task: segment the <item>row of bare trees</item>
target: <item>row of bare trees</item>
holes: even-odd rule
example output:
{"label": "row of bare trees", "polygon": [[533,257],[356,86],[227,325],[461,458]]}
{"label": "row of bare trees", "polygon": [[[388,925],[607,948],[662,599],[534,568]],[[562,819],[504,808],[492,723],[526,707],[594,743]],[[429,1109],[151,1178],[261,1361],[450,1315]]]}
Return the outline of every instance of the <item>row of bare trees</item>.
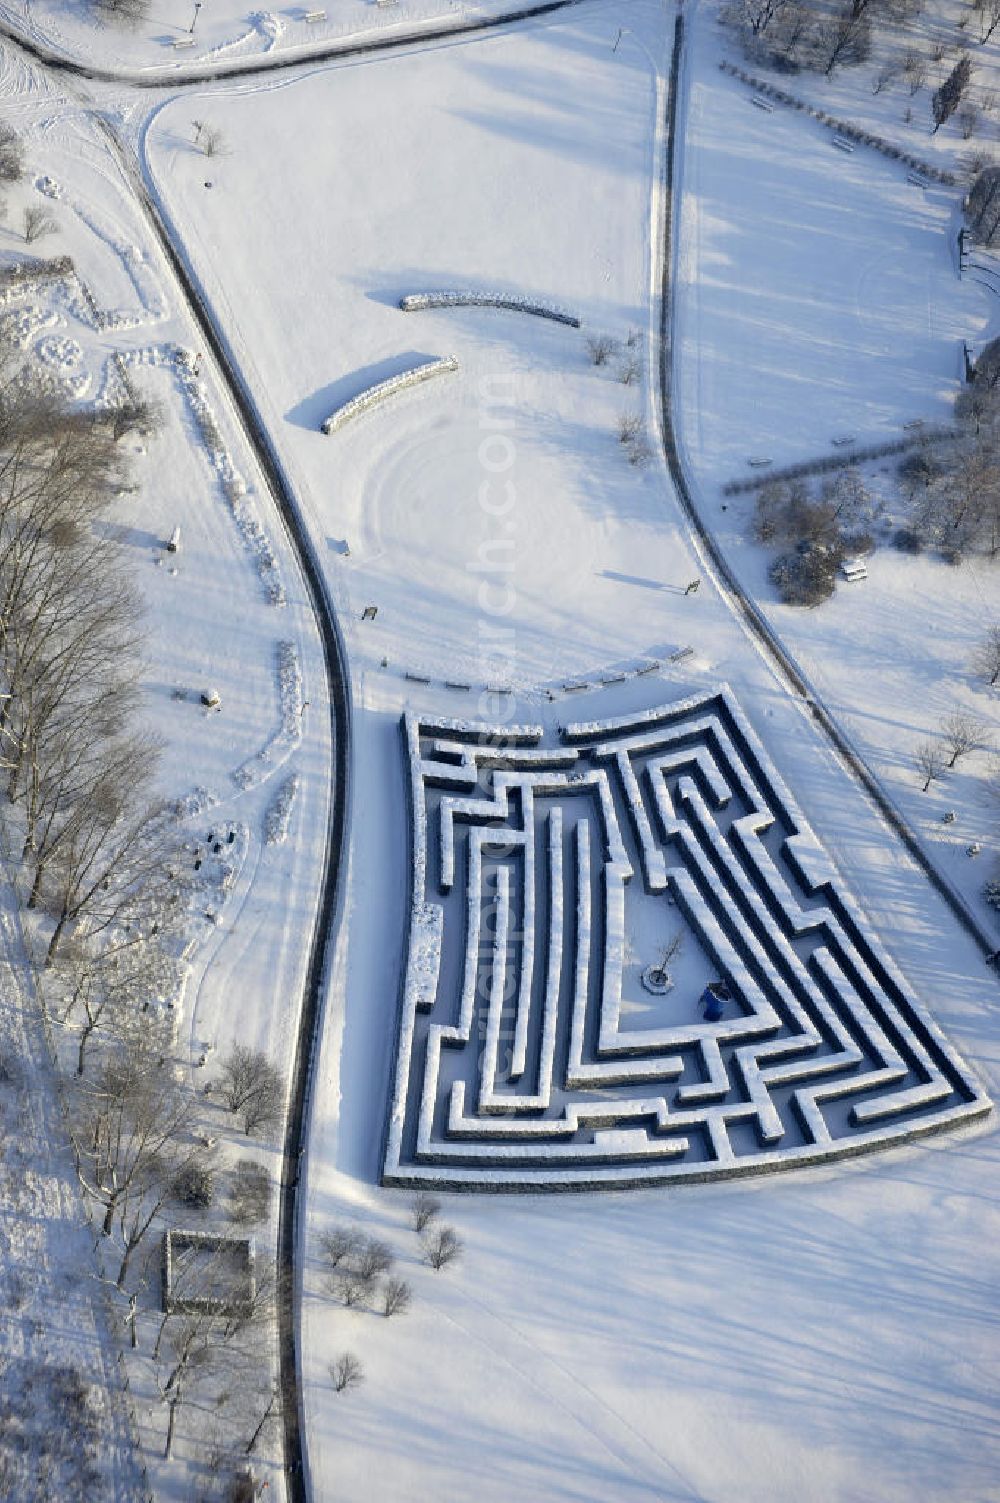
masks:
{"label": "row of bare trees", "polygon": [[922,0],[730,0],[722,15],[741,40],[746,54],[756,61],[790,71],[807,68],[830,75],[836,68],[862,63],[870,56],[875,29],[895,28],[915,19],[922,11]]}
{"label": "row of bare trees", "polygon": [[51,918],[45,961],[52,963],[68,930],[78,929],[82,941],[94,941],[103,931],[153,923],[172,902],[164,881],[163,834],[167,815],[151,796],[157,757],[155,741],[136,726],[139,698],[140,608],[135,592],[120,566],[109,513],[127,479],[110,423],[77,411],[35,390],[10,352],[0,351],[0,774],[4,780],[7,835],[17,842],[29,890],[28,905]]}
{"label": "row of bare trees", "polygon": [[991,735],[989,723],[970,711],[958,707],[942,720],[939,738],[922,741],[915,752],[914,760],[917,771],[924,780],[922,791],[927,792],[931,784],[946,772],[955,768],[960,760],[974,752],[990,745]]}
{"label": "row of bare trees", "polygon": [[[100,1242],[114,1253],[108,1276],[121,1295],[133,1347],[160,1300],[158,1231],[171,1220],[169,1201],[199,1210],[212,1199],[214,1139],[206,1129],[208,1104],[174,1059],[170,1008],[178,994],[191,888],[175,812],[154,794],[159,746],[140,725],[141,609],[116,540],[114,507],[130,480],[118,440],[128,429],[155,422],[155,413],[129,390],[122,413],[82,413],[38,390],[12,348],[0,344],[0,820],[6,847],[21,864],[24,902],[44,952],[46,1004],[59,1055],[70,1069],[65,1101],[75,1173],[97,1216]],[[224,1371],[226,1393],[237,1395],[249,1452],[277,1406],[266,1345],[273,1341],[274,1277],[258,1268],[250,1299],[232,1303],[207,1298],[225,1270],[196,1257],[175,1271],[180,1289],[161,1314],[149,1354],[166,1413],[168,1454],[182,1403]],[[226,1058],[218,1084],[222,1103],[250,1134],[279,1120],[285,1098],[280,1075],[260,1052],[236,1049]],[[231,1219],[246,1226],[268,1215],[271,1181],[262,1166],[248,1163],[233,1178]]]}
{"label": "row of bare trees", "polygon": [[[337,1224],[321,1235],[320,1248],[326,1290],[347,1309],[378,1309],[385,1318],[407,1312],[412,1301],[412,1288],[406,1280],[394,1275],[395,1255],[389,1244],[351,1224]],[[454,1228],[440,1221],[441,1202],[429,1192],[420,1192],[410,1201],[411,1226],[419,1238],[424,1262],[437,1272],[457,1261],[463,1253],[463,1243]],[[364,1367],[356,1353],[349,1350],[340,1353],[329,1369],[335,1392],[341,1393],[364,1382]]]}

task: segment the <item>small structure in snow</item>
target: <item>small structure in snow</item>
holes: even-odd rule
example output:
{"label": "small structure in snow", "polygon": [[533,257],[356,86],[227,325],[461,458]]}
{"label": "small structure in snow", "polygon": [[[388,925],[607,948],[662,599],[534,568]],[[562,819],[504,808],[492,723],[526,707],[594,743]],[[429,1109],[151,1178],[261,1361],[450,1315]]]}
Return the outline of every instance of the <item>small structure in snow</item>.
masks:
{"label": "small structure in snow", "polygon": [[253,1238],[240,1238],[170,1228],[164,1234],[162,1273],[162,1310],[167,1313],[179,1312],[230,1315],[248,1315],[252,1309],[256,1291],[255,1246]]}
{"label": "small structure in snow", "polygon": [[724,1004],[732,998],[726,981],[717,981],[708,984],[704,990],[700,999],[700,1005],[704,1005],[704,1015],[707,1022],[718,1022],[724,1016]]}
{"label": "small structure in snow", "polygon": [[856,557],[850,557],[843,560],[841,566],[841,573],[846,582],[858,582],[868,578],[867,566],[863,559]]}
{"label": "small structure in snow", "polygon": [[217,690],[213,689],[209,689],[202,692],[200,696],[200,701],[203,706],[210,709],[220,708],[221,704],[221,698]]}

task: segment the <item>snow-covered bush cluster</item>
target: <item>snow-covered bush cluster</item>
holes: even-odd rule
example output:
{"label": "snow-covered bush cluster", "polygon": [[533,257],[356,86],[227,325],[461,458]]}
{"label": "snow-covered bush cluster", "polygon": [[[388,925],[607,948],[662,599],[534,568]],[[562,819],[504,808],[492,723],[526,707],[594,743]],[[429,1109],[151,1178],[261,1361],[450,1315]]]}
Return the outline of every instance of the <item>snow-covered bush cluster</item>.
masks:
{"label": "snow-covered bush cluster", "polygon": [[233,781],[243,790],[259,785],[283,761],[300,741],[302,716],[304,710],[302,673],[297,647],[293,642],[283,641],[276,645],[275,663],[279,708],[279,725],[277,730],[257,753],[239,766],[232,774]]}
{"label": "snow-covered bush cluster", "polygon": [[[286,603],[286,596],[272,543],[247,502],[248,487],[226,447],[205,384],[197,378],[197,358],[189,351],[171,345],[158,352],[168,356],[174,366],[181,389],[187,399],[195,426],[219,480],[223,495],[256,566],[269,600],[280,607]],[[150,357],[146,363],[164,363]],[[141,355],[148,357],[155,353],[145,350]]]}
{"label": "snow-covered bush cluster", "polygon": [[265,843],[269,845],[281,844],[286,840],[292,811],[299,786],[298,774],[294,773],[284,780],[269,807],[265,816],[264,833]]}

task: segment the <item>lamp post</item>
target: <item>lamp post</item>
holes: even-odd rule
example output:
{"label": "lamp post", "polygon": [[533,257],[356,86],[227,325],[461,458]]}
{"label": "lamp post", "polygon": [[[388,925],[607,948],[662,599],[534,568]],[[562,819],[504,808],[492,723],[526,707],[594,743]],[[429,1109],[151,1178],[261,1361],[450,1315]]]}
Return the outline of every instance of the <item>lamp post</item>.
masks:
{"label": "lamp post", "polygon": [[202,0],[194,0],[194,16],[189,31],[190,36],[194,34],[199,12],[201,8]]}

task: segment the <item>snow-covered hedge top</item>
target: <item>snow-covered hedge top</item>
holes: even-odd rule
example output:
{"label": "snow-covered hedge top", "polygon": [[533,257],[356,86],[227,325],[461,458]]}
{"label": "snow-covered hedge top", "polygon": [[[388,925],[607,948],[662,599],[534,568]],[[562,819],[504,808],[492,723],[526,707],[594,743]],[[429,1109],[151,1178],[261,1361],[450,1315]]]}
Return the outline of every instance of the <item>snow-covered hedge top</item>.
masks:
{"label": "snow-covered hedge top", "polygon": [[433,377],[458,369],[458,361],[453,355],[441,359],[423,363],[375,385],[362,392],[332,413],[321,425],[322,431],[327,434],[338,429],[346,422],[390,396]]}
{"label": "snow-covered hedge top", "polygon": [[581,326],[580,319],[553,306],[540,303],[524,297],[465,290],[420,293],[405,295],[399,300],[399,307],[404,311],[416,311],[441,307],[476,306],[492,307],[521,312],[550,320],[576,328]]}

